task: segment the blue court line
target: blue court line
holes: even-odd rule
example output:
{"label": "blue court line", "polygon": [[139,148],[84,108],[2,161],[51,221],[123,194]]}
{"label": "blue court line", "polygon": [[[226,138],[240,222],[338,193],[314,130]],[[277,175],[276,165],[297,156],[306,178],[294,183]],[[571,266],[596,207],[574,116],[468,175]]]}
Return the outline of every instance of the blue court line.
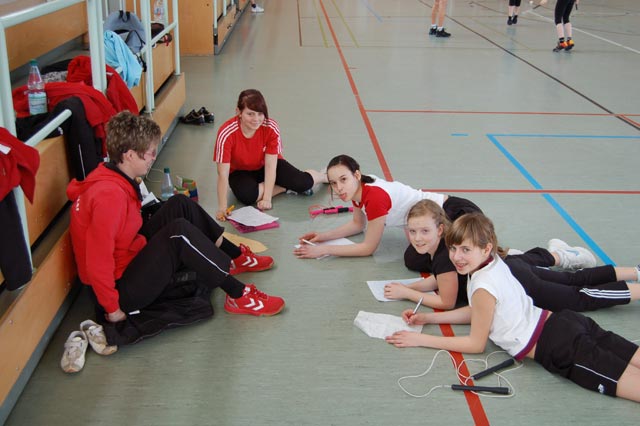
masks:
{"label": "blue court line", "polygon": [[362,2],[365,6],[376,18],[379,22],[382,22],[382,18],[381,16],[377,14],[373,8],[367,0],[362,0]]}
{"label": "blue court line", "polygon": [[[543,197],[586,243],[598,257],[600,257],[605,264],[610,264],[615,266],[615,263],[598,245],[557,201],[549,194],[542,194]],[[544,189],[538,182],[514,156],[499,142],[496,136],[501,136],[496,134],[486,134],[489,139],[530,183],[536,189],[542,190]],[[503,136],[516,136],[504,134]]]}
{"label": "blue court line", "polygon": [[640,136],[624,136],[616,135],[618,136],[608,135],[583,135],[561,134],[497,134],[490,134],[497,137],[519,137],[552,138],[570,138],[593,139],[640,139]]}
{"label": "blue court line", "polygon": [[452,133],[451,136],[469,136],[469,134],[467,133]]}

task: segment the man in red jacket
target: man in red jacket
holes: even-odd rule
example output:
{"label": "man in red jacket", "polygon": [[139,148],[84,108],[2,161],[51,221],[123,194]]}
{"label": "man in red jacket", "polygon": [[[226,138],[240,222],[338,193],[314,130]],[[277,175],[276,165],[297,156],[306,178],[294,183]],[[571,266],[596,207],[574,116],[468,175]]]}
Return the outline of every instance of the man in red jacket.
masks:
{"label": "man in red jacket", "polygon": [[107,146],[110,162],[102,164],[82,181],[72,180],[67,189],[67,196],[73,201],[70,228],[72,242],[80,279],[92,288],[98,302],[105,311],[107,320],[113,322],[124,320],[127,313],[148,307],[175,283],[174,276],[177,271],[187,269],[196,273],[197,281],[211,288],[220,287],[227,294],[224,307],[227,312],[236,314],[275,315],[284,308],[284,299],[262,293],[252,284],[243,284],[233,276],[239,272],[268,270],[273,264],[272,257],[255,255],[246,245],[236,246],[222,236],[224,229],[211,218],[199,205],[182,195],[172,196],[144,225],[141,213],[141,199],[140,188],[136,180],[147,173],[155,158],[161,135],[160,126],[146,117],[122,111],[107,123]]}

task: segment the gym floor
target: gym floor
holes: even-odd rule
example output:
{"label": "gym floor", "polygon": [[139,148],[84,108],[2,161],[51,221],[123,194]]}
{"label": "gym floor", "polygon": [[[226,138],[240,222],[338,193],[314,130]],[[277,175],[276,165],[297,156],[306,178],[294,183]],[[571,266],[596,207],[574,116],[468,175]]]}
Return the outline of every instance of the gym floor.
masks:
{"label": "gym floor", "polygon": [[[254,15],[247,9],[219,56],[182,58],[187,84],[185,112],[205,106],[217,116],[213,126],[178,125],[154,166],[197,180],[201,204],[213,214],[216,208],[216,171],[211,159],[217,127],[233,114],[240,90],[257,87],[265,95],[271,116],[280,122],[285,157],[297,167],[320,169],[336,154],[346,153],[359,160],[363,172],[401,181],[414,187],[466,197],[477,203],[494,222],[502,245],[522,249],[545,245],[551,237],[590,248],[601,262],[631,267],[640,261],[638,162],[640,158],[640,4],[632,0],[583,0],[572,16],[576,46],[571,52],[551,52],[557,41],[553,21],[553,2],[535,10],[524,0],[517,25],[507,26],[506,0],[449,1],[445,26],[452,35],[448,40],[428,35],[432,0],[259,0],[266,12]],[[398,315],[412,302],[380,303],[373,298],[365,281],[416,277],[403,266],[402,255],[407,242],[401,229],[388,229],[374,257],[298,260],[291,253],[298,236],[310,230],[332,228],[348,220],[346,213],[309,219],[308,206],[332,204],[326,185],[312,196],[281,195],[274,199],[273,215],[279,217],[280,228],[243,235],[264,243],[277,263],[273,270],[239,276],[268,293],[283,296],[288,305],[280,315],[268,319],[225,314],[222,291],[214,292],[215,317],[200,323],[166,332],[103,358],[89,351],[83,372],[68,376],[58,367],[65,339],[92,312],[86,289],[81,290],[7,421],[6,425],[289,425],[548,424],[638,424],[639,404],[593,394],[527,360],[523,367],[505,374],[516,390],[512,398],[493,398],[440,389],[419,400],[402,392],[396,379],[425,372],[437,351],[423,348],[399,349],[365,335],[352,324],[359,310]],[[640,305],[636,303],[588,314],[603,326],[637,342]],[[412,393],[426,393],[432,386],[456,383],[455,369],[449,357],[441,355],[428,375],[406,382]],[[423,332],[466,334],[468,326],[441,327],[430,325]],[[158,194],[161,172],[150,173],[147,185]],[[498,349],[490,343],[483,355],[463,355],[464,360],[483,359]],[[491,365],[507,357],[501,352],[488,358]],[[477,384],[498,385],[495,376],[482,379]],[[470,372],[482,370],[480,363],[469,363]]]}

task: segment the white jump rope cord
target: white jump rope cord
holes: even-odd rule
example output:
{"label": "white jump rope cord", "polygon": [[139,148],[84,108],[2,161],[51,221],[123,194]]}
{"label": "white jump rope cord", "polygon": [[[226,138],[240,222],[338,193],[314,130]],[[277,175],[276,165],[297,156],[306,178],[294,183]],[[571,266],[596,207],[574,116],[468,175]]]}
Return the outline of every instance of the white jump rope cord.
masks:
{"label": "white jump rope cord", "polygon": [[[421,398],[429,396],[435,389],[442,388],[450,388],[452,385],[437,385],[433,387],[425,394],[417,395],[409,391],[403,386],[402,382],[408,379],[423,377],[430,372],[438,356],[442,353],[447,353],[455,366],[456,364],[454,357],[446,350],[439,350],[434,356],[427,370],[420,374],[400,377],[397,381],[399,387],[407,394],[416,398]],[[511,391],[510,391],[509,395],[497,395],[474,392],[473,393],[479,396],[494,398],[510,398],[516,395],[514,386],[509,381],[503,374],[520,368],[524,365],[521,363],[516,363],[516,367],[511,368],[500,373],[495,372],[491,374],[497,375],[499,386],[504,381]],[[488,366],[488,360],[492,355],[500,353],[507,353],[503,351],[496,351],[487,355],[486,359],[466,359],[456,366],[456,373],[460,381],[465,386],[471,378],[462,374],[460,370],[464,364],[471,362],[479,362],[483,363],[486,369]]]}

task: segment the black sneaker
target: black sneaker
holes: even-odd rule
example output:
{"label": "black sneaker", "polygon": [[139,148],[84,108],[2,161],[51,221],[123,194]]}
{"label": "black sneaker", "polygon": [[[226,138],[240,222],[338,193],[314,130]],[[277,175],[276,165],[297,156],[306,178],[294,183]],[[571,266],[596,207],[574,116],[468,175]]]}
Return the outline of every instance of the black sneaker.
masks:
{"label": "black sneaker", "polygon": [[512,19],[512,22],[514,25],[517,24],[518,19],[518,15],[514,15]]}
{"label": "black sneaker", "polygon": [[507,25],[512,25],[513,23],[513,18],[510,16],[509,16],[507,21]]}
{"label": "black sneaker", "polygon": [[215,118],[213,113],[209,112],[203,105],[197,113],[203,116],[205,120],[206,123],[213,123]]}
{"label": "black sneaker", "polygon": [[566,45],[565,49],[566,51],[570,51],[574,46],[575,44],[573,40],[572,39],[568,39],[566,42],[567,47]]}
{"label": "black sneaker", "polygon": [[554,52],[558,52],[567,48],[567,43],[564,41],[559,41],[557,45],[553,50]]}
{"label": "black sneaker", "polygon": [[451,35],[450,33],[446,32],[444,28],[441,30],[437,30],[436,33],[436,37],[450,37]]}
{"label": "black sneaker", "polygon": [[181,117],[180,121],[185,124],[190,124],[201,125],[205,124],[205,117],[194,110],[191,110],[191,112],[185,116]]}
{"label": "black sneaker", "polygon": [[431,27],[429,31],[429,35],[436,35],[437,31],[438,30],[434,27]]}

